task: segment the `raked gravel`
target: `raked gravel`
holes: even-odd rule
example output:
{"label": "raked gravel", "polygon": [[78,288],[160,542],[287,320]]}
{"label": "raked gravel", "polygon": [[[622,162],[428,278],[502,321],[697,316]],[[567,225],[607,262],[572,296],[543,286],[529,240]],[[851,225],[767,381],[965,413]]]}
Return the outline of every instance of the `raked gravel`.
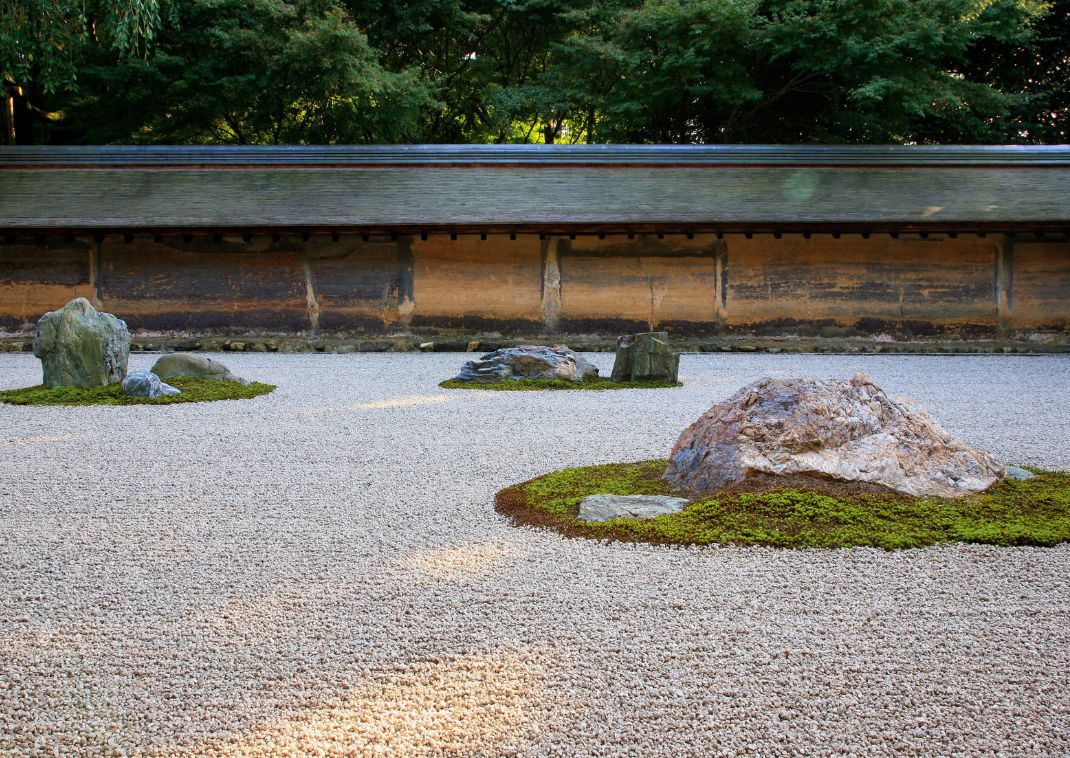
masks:
{"label": "raked gravel", "polygon": [[[683,426],[760,375],[848,376],[863,370],[893,396],[905,394],[927,406],[949,430],[1011,462],[1070,470],[1070,359],[1063,357],[686,355],[681,364],[682,389],[599,392],[477,392],[436,387],[465,361],[461,354],[222,355],[236,374],[279,384],[277,392],[252,400],[158,407],[0,408],[0,753],[14,755],[381,755],[538,756],[875,755],[1054,755],[1070,753],[1070,547],[1015,549],[956,545],[900,552],[654,547],[567,539],[548,531],[510,526],[491,506],[495,491],[559,467],[665,456]],[[0,355],[0,388],[39,383],[39,364],[30,355]],[[149,368],[155,356],[134,355],[130,370]],[[612,355],[588,355],[607,374]]]}

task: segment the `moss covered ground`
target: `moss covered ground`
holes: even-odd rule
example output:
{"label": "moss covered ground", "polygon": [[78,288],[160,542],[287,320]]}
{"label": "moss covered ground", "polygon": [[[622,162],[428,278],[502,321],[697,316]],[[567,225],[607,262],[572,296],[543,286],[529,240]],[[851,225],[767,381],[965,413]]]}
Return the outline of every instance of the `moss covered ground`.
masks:
{"label": "moss covered ground", "polygon": [[578,390],[658,389],[680,387],[681,383],[664,380],[652,381],[635,381],[615,382],[605,377],[597,377],[578,382],[557,379],[510,379],[496,382],[470,381],[455,379],[449,379],[440,383],[440,387],[450,389],[465,389],[499,391]]}
{"label": "moss covered ground", "polygon": [[181,390],[181,394],[153,399],[132,397],[124,394],[119,383],[98,387],[59,387],[49,388],[42,385],[33,387],[0,391],[0,402],[18,405],[56,406],[111,405],[158,405],[252,398],[274,391],[275,385],[254,382],[248,385],[189,377],[171,377],[163,381]]}
{"label": "moss covered ground", "polygon": [[694,545],[725,544],[807,548],[867,546],[892,550],[955,542],[1012,545],[1050,546],[1070,540],[1070,473],[1033,470],[1038,475],[1027,481],[1001,481],[984,492],[958,499],[907,496],[891,493],[830,494],[808,489],[784,488],[761,492],[728,491],[694,499],[680,512],[648,520],[616,519],[598,523],[577,521],[578,505],[585,496],[598,493],[676,495],[660,477],[668,461],[660,460],[560,470],[501,491],[497,497],[497,508],[518,523],[548,526],[575,537]]}

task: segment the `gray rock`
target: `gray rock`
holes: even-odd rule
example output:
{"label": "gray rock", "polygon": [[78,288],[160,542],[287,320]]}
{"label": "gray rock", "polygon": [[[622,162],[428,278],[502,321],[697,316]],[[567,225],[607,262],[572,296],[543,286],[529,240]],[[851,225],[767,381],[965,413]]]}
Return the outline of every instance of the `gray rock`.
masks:
{"label": "gray rock", "polygon": [[233,375],[227,367],[221,363],[201,355],[190,353],[173,353],[160,357],[149,371],[162,378],[168,378],[176,376],[185,376],[220,381],[227,381],[248,385],[251,381]]}
{"label": "gray rock", "polygon": [[615,361],[612,373],[612,380],[617,382],[626,381],[642,381],[663,380],[677,382],[679,363],[679,354],[670,349],[667,332],[651,332],[623,336],[618,338]]}
{"label": "gray rock", "polygon": [[1010,465],[1006,465],[1005,468],[1007,478],[1015,480],[1025,480],[1033,478],[1036,475],[1028,470],[1017,466]]}
{"label": "gray rock", "polygon": [[122,391],[127,395],[145,398],[155,398],[180,394],[179,389],[162,382],[158,376],[150,371],[142,371],[130,374],[122,381]]}
{"label": "gray rock", "polygon": [[545,346],[523,345],[515,347],[502,348],[483,355],[479,360],[466,362],[457,378],[466,381],[496,381],[527,378],[544,379],[559,379],[576,382],[598,375],[598,369],[572,350],[564,346]]}
{"label": "gray rock", "polygon": [[47,313],[38,320],[33,352],[42,362],[44,385],[48,387],[65,386],[91,387],[108,385],[121,381],[126,374],[130,345],[130,336],[125,322],[110,314],[98,312],[85,298],[76,298],[59,310]]}
{"label": "gray rock", "polygon": [[675,513],[681,511],[688,500],[684,498],[649,495],[632,495],[626,496],[606,494],[596,494],[585,498],[580,502],[578,520],[600,522],[615,518],[651,519],[661,515]]}
{"label": "gray rock", "polygon": [[862,374],[849,381],[763,378],[747,386],[726,401],[714,406],[683,432],[672,450],[664,478],[674,486],[699,493],[744,480],[754,473],[815,475],[843,481],[858,481],[879,484],[910,495],[956,497],[986,489],[1004,475],[1004,467],[989,454],[969,447],[941,429],[923,408],[906,400],[894,401]]}

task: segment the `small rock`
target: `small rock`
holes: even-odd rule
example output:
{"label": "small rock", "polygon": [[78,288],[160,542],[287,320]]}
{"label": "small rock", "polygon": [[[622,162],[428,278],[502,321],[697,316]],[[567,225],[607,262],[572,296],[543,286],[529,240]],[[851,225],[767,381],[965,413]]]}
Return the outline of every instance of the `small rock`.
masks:
{"label": "small rock", "polygon": [[1027,480],[1032,478],[1036,475],[1027,469],[1020,467],[1011,465],[1007,465],[1005,468],[1007,478],[1015,480]]}
{"label": "small rock", "polygon": [[532,345],[523,345],[515,347],[503,348],[483,355],[480,360],[466,362],[457,378],[466,381],[496,381],[527,378],[544,379],[559,379],[576,382],[598,375],[598,369],[572,350],[560,345],[551,347]]}
{"label": "small rock", "polygon": [[606,494],[596,494],[585,498],[580,502],[578,520],[600,522],[615,518],[626,518],[649,519],[662,515],[679,512],[689,500],[685,498],[648,495],[632,495],[626,496]]}
{"label": "small rock", "polygon": [[155,398],[180,394],[179,389],[162,382],[158,376],[150,371],[142,371],[130,374],[122,381],[122,390],[126,395],[145,398]]}
{"label": "small rock", "polygon": [[428,341],[430,342],[425,342],[419,343],[419,350],[424,351],[433,351],[436,344],[432,341]]}
{"label": "small rock", "polygon": [[246,350],[246,343],[241,341],[232,341],[224,344],[224,348],[230,351],[240,352]]}
{"label": "small rock", "polygon": [[627,381],[662,380],[676,382],[678,376],[679,354],[670,349],[667,332],[650,332],[619,337],[617,341],[616,356],[612,373],[612,380],[616,382]]}
{"label": "small rock", "polygon": [[481,342],[477,340],[468,341],[466,351],[469,352],[475,352],[479,350],[481,346]]}
{"label": "small rock", "polygon": [[466,352],[467,343],[456,341],[448,341],[444,342],[438,342],[434,343],[433,352]]}
{"label": "small rock", "polygon": [[130,335],[125,322],[111,314],[99,312],[84,298],[76,298],[59,310],[47,313],[38,320],[33,352],[42,362],[44,385],[48,387],[67,386],[91,387],[108,385],[121,381],[126,374],[130,345]]}
{"label": "small rock", "polygon": [[183,376],[220,381],[234,382],[245,385],[251,384],[248,380],[233,375],[225,365],[207,357],[191,353],[173,353],[160,357],[149,371],[162,378],[168,378],[178,376]]}
{"label": "small rock", "polygon": [[370,341],[368,342],[360,342],[358,346],[360,352],[386,352],[392,349],[391,343],[382,341]]}

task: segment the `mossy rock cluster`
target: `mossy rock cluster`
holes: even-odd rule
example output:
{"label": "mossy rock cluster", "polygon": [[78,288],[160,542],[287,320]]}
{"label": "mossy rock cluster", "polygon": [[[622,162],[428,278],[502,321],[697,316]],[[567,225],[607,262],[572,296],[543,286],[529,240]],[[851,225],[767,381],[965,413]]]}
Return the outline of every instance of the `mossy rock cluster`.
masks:
{"label": "mossy rock cluster", "polygon": [[728,490],[693,499],[681,512],[646,520],[614,519],[602,522],[586,522],[576,519],[580,501],[586,496],[599,493],[623,495],[676,495],[661,478],[668,461],[653,461],[564,469],[502,490],[496,497],[497,509],[518,523],[551,527],[567,535],[586,538],[689,545],[758,545],[800,548],[832,548],[864,546],[893,550],[956,542],[1017,546],[1050,546],[1070,540],[1070,473],[1034,470],[1036,476],[1024,481],[1003,480],[984,492],[962,498],[911,497],[887,491],[836,491],[766,485],[765,491]]}
{"label": "mossy rock cluster", "polygon": [[0,391],[0,403],[19,405],[46,406],[131,405],[158,405],[226,400],[248,399],[269,393],[275,389],[275,385],[254,382],[246,386],[236,382],[210,380],[181,376],[168,378],[167,383],[181,390],[181,394],[150,399],[130,396],[123,394],[120,383],[94,387],[46,387],[42,385],[33,387]]}
{"label": "mossy rock cluster", "polygon": [[577,382],[559,379],[537,379],[533,378],[509,379],[498,381],[479,381],[455,379],[449,379],[440,383],[440,387],[448,389],[463,389],[501,391],[577,390],[591,390],[652,389],[673,388],[683,385],[677,381],[627,381],[615,382],[608,378],[593,377]]}

